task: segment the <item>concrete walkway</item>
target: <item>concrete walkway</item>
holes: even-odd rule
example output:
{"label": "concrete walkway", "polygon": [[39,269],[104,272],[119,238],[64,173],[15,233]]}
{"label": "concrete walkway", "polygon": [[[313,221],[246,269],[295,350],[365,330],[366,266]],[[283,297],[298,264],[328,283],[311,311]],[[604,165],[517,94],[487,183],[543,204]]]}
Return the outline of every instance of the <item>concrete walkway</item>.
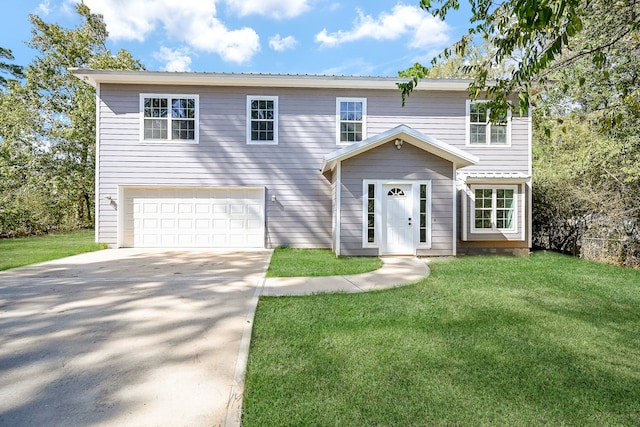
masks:
{"label": "concrete walkway", "polygon": [[429,270],[425,261],[415,257],[382,257],[384,265],[379,269],[368,273],[354,275],[319,277],[300,277],[266,278],[261,294],[265,296],[292,296],[307,295],[319,293],[335,292],[358,293],[391,288],[414,282],[429,275]]}

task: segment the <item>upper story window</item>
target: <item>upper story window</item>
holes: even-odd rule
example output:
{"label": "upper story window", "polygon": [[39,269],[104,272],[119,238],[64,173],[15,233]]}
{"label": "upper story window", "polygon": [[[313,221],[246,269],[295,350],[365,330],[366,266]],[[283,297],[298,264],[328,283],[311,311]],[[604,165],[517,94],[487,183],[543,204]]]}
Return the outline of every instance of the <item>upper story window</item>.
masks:
{"label": "upper story window", "polygon": [[278,144],[278,96],[247,96],[247,144]]}
{"label": "upper story window", "polygon": [[361,141],[366,138],[366,127],[367,103],[366,98],[337,98],[336,106],[337,124],[337,144],[349,144],[355,142]]}
{"label": "upper story window", "polygon": [[490,112],[486,102],[476,101],[477,102],[467,101],[467,145],[510,145],[510,134],[511,118],[510,114],[506,114],[497,121],[492,123],[489,119],[490,117]]}
{"label": "upper story window", "polygon": [[517,203],[516,196],[517,192],[515,186],[499,186],[495,187],[483,186],[472,186],[473,208],[473,214],[472,231],[479,232],[516,231],[516,217]]}
{"label": "upper story window", "polygon": [[140,99],[142,119],[141,134],[141,140],[147,142],[175,142],[198,143],[198,121],[199,99],[198,95],[141,94]]}

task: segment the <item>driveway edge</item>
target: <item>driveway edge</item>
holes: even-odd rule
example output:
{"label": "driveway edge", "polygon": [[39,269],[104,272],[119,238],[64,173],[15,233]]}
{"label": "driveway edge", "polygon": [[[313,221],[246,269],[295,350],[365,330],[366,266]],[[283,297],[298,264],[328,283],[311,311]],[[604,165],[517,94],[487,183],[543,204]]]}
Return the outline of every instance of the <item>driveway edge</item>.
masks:
{"label": "driveway edge", "polygon": [[249,304],[242,336],[239,347],[233,380],[230,390],[229,398],[227,406],[227,411],[224,422],[224,427],[237,427],[241,425],[243,396],[246,373],[254,319],[259,299],[267,278],[262,278],[259,283]]}

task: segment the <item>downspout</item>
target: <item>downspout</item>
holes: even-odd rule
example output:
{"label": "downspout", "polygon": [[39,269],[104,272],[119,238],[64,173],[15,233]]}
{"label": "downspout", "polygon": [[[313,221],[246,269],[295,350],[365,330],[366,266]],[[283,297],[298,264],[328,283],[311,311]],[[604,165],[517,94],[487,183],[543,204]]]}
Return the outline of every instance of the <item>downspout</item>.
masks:
{"label": "downspout", "polygon": [[453,232],[452,252],[452,256],[456,257],[457,253],[457,226],[458,222],[457,199],[457,169],[455,163],[452,164],[453,171],[452,180],[453,218],[453,224],[452,228]]}
{"label": "downspout", "polygon": [[335,249],[336,256],[340,256],[341,252],[341,161],[338,161],[336,168],[336,231],[335,229],[336,237],[336,251]]}
{"label": "downspout", "polygon": [[96,243],[99,243],[100,235],[100,196],[99,192],[100,188],[100,173],[99,175],[100,167],[100,148],[99,144],[100,140],[100,91],[101,86],[99,82],[96,85],[96,125],[95,148],[95,174],[94,178],[95,194],[94,196],[95,200],[94,214],[95,228],[95,234],[94,239]]}
{"label": "downspout", "polygon": [[530,177],[525,184],[525,188],[527,188],[528,198],[528,222],[527,227],[528,229],[526,238],[529,248],[533,247],[532,246],[532,241],[533,201],[532,189],[533,185],[532,164],[532,108],[533,107],[529,106],[528,117],[528,155],[529,159],[528,172],[528,176]]}

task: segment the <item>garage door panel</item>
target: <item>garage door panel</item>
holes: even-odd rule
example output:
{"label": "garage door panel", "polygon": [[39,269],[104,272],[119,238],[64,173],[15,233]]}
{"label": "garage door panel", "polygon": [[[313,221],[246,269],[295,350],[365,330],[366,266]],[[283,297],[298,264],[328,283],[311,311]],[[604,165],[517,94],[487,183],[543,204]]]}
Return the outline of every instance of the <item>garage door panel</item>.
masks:
{"label": "garage door panel", "polygon": [[124,232],[129,246],[146,247],[264,247],[264,189],[148,189],[136,188],[124,190],[125,207]]}

